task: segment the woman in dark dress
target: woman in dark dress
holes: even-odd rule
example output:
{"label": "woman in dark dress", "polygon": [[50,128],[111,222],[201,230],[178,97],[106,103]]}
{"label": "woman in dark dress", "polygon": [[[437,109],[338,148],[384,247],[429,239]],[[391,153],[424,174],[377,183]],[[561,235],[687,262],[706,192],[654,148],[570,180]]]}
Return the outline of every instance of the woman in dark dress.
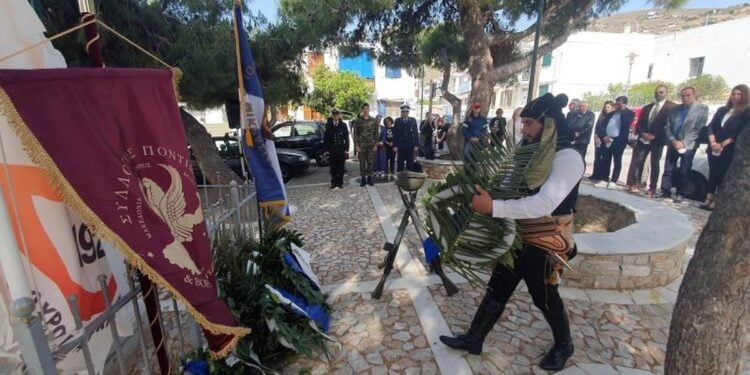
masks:
{"label": "woman in dark dress", "polygon": [[394,121],[392,117],[388,116],[383,121],[384,125],[381,129],[380,139],[384,146],[385,151],[386,155],[386,175],[394,174],[395,168],[395,159],[396,155],[393,149],[394,143]]}
{"label": "woman in dark dress", "polygon": [[588,180],[597,181],[605,179],[606,167],[602,165],[605,151],[604,143],[601,138],[598,137],[596,129],[600,129],[602,127],[606,127],[605,119],[606,115],[614,110],[614,102],[609,100],[604,103],[602,110],[597,119],[595,126],[594,136],[595,144],[595,156],[593,164],[593,171]]}
{"label": "woman in dark dress", "polygon": [[423,144],[422,145],[422,152],[426,159],[434,159],[434,147],[433,147],[435,127],[435,119],[429,117],[423,121],[420,129],[420,133]]}
{"label": "woman in dark dress", "polygon": [[709,146],[707,150],[709,166],[709,172],[708,193],[705,201],[701,208],[709,210],[713,210],[716,191],[723,179],[732,160],[734,149],[734,143],[742,130],[747,127],[750,120],[750,114],[747,109],[750,101],[750,90],[746,84],[739,84],[732,89],[727,105],[718,109],[708,126]]}
{"label": "woman in dark dress", "polygon": [[437,130],[436,128],[437,133],[435,139],[435,143],[436,143],[439,150],[442,151],[444,148],[444,143],[447,133],[447,126],[445,126],[444,120],[442,117],[437,119],[436,123],[437,125]]}

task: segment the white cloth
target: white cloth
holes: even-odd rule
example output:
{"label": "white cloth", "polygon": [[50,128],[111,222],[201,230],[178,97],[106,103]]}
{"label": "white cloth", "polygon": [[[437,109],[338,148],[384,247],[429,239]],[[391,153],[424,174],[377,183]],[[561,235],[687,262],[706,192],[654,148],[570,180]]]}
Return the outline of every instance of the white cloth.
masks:
{"label": "white cloth", "polygon": [[654,122],[656,117],[665,103],[666,99],[655,103],[651,110],[649,114],[649,119],[648,123],[651,124]]}
{"label": "white cloth", "polygon": [[720,126],[722,128],[723,128],[728,119],[732,116],[732,110],[731,110],[727,112],[722,119]]}
{"label": "white cloth", "polygon": [[[45,27],[39,19],[28,1],[24,0],[11,0],[7,1],[0,1],[0,12],[4,21],[0,23],[0,57],[4,57],[45,39]],[[66,63],[61,53],[54,48],[50,41],[0,63],[0,67],[8,69],[19,69],[65,67]]]}
{"label": "white cloth", "polygon": [[513,219],[533,219],[548,216],[559,206],[580,180],[585,170],[582,158],[579,152],[571,148],[556,151],[551,172],[537,194],[514,200],[493,200],[493,217]]}
{"label": "white cloth", "polygon": [[618,138],[620,131],[621,120],[621,116],[620,112],[616,112],[610,119],[607,124],[606,129],[606,135],[611,138]]}

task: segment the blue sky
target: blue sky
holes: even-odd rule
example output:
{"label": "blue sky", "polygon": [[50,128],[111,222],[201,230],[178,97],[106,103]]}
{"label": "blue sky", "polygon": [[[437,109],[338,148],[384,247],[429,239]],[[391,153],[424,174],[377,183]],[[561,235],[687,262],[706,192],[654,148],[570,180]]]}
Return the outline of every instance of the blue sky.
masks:
{"label": "blue sky", "polygon": [[[278,0],[251,0],[250,7],[254,13],[259,11],[265,15],[268,19],[273,21],[277,18]],[[749,0],[689,0],[685,8],[719,8],[746,3]],[[650,9],[654,7],[647,1],[643,0],[633,0],[628,2],[621,8],[620,12],[625,12],[638,10]]]}

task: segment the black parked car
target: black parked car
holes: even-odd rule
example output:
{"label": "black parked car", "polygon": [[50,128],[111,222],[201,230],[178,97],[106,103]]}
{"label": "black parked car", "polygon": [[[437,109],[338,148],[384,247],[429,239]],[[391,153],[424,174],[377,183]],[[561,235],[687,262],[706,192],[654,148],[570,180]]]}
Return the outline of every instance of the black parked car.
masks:
{"label": "black parked car", "polygon": [[[292,179],[292,178],[305,172],[309,166],[310,158],[302,151],[281,148],[277,146],[276,151],[280,166],[282,176],[285,183]],[[239,143],[237,139],[233,137],[226,136],[224,137],[212,137],[215,143],[221,157],[225,164],[239,176],[243,176],[243,165],[245,162],[239,148]],[[203,176],[202,172],[195,162],[191,151],[191,159],[193,159],[193,169],[196,180],[199,184],[203,183]],[[246,163],[244,168],[248,169]]]}
{"label": "black parked car", "polygon": [[275,143],[277,147],[303,151],[311,159],[315,159],[317,165],[323,166],[328,164],[327,156],[323,155],[323,150],[325,123],[318,121],[288,121],[276,124],[272,127]]}

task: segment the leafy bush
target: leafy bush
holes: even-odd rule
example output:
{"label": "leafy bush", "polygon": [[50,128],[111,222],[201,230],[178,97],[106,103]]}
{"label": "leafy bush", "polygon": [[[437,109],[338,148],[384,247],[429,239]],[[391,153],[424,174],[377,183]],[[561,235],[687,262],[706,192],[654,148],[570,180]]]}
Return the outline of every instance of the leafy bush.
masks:
{"label": "leafy bush", "polygon": [[246,374],[255,366],[262,364],[280,364],[294,352],[311,358],[315,348],[326,351],[325,338],[310,319],[290,312],[273,300],[271,293],[265,287],[266,283],[305,299],[310,304],[323,305],[327,313],[331,310],[325,303],[326,296],[313,288],[307,278],[286,266],[282,256],[285,252],[289,252],[292,243],[302,248],[303,240],[298,232],[282,229],[270,234],[258,241],[243,233],[236,235],[230,232],[219,232],[213,240],[214,266],[221,297],[226,301],[240,325],[250,328],[252,332],[238,343],[235,353],[236,360],[212,360],[203,349],[188,355],[189,360],[207,360],[210,374]]}

